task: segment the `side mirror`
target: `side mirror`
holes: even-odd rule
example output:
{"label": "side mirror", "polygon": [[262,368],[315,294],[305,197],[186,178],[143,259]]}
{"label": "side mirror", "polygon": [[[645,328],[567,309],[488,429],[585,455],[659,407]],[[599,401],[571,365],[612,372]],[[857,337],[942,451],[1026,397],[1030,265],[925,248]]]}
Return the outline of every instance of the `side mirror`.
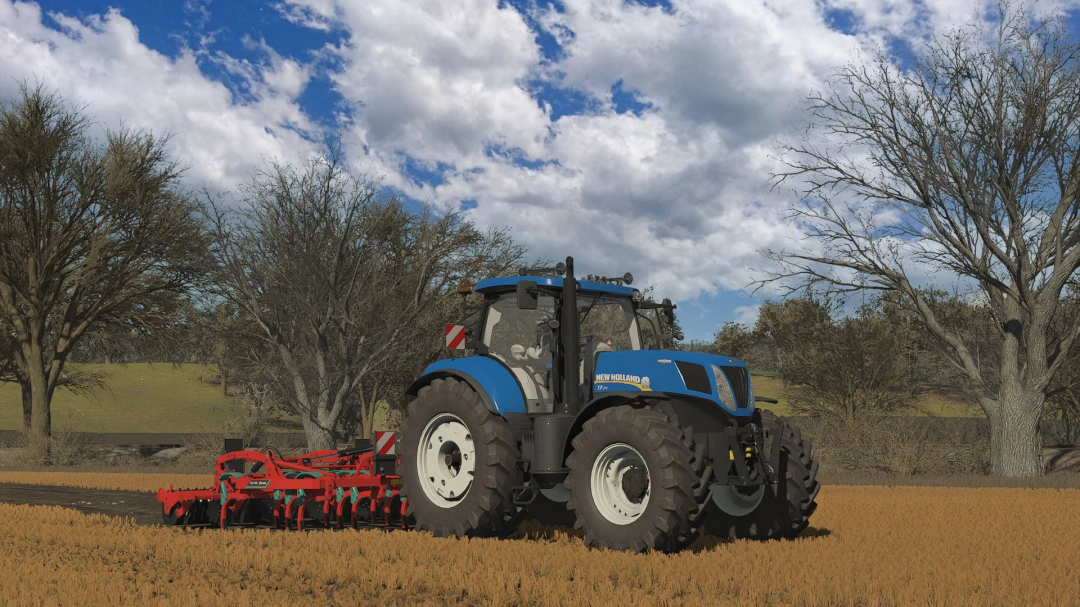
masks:
{"label": "side mirror", "polygon": [[538,308],[538,292],[537,294],[538,284],[534,281],[518,281],[517,286],[516,295],[518,308],[524,310],[534,310]]}

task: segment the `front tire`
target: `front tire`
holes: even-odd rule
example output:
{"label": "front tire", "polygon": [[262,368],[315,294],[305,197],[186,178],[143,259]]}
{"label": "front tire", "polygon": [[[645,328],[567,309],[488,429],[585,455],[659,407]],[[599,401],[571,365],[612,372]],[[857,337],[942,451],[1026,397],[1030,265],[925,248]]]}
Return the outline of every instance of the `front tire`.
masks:
{"label": "front tire", "polygon": [[566,506],[576,514],[575,528],[584,530],[586,544],[597,547],[638,552],[649,550],[674,552],[688,545],[698,535],[694,520],[700,507],[697,498],[700,481],[693,468],[694,452],[692,443],[688,445],[681,428],[661,412],[623,405],[603,410],[583,425],[582,430],[573,440],[573,452],[567,461],[570,473],[566,483],[572,497]]}
{"label": "front tire", "polygon": [[476,537],[503,536],[513,531],[517,518],[511,495],[515,480],[514,470],[518,457],[509,426],[504,419],[490,412],[478,394],[462,381],[446,378],[436,380],[420,390],[415,400],[409,405],[407,416],[401,427],[404,454],[401,459],[402,492],[407,495],[409,514],[414,517],[416,528],[429,531],[437,536]]}
{"label": "front tire", "polygon": [[770,412],[761,410],[761,421],[765,436],[764,457],[768,458],[774,434],[781,432],[781,451],[779,475],[780,481],[775,489],[769,485],[749,490],[742,490],[726,486],[713,486],[713,498],[709,500],[703,529],[704,533],[724,538],[741,539],[792,539],[799,535],[808,525],[809,518],[816,509],[816,497],[821,487],[816,478],[818,464],[812,457],[811,443],[802,437],[798,428],[787,424]]}

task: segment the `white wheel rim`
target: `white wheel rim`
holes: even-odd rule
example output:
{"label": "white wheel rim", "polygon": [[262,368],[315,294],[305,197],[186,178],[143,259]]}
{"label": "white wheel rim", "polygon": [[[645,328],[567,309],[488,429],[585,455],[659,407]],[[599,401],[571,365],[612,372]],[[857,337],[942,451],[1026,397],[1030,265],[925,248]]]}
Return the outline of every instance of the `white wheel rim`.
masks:
{"label": "white wheel rim", "polygon": [[471,487],[475,471],[475,449],[472,434],[460,418],[450,413],[441,413],[432,418],[424,428],[417,450],[417,469],[420,483],[427,498],[436,505],[443,508],[450,508],[458,504]]}
{"label": "white wheel rim", "polygon": [[[647,507],[651,491],[651,483],[646,465],[640,453],[632,447],[623,443],[615,443],[602,450],[593,463],[591,475],[591,490],[594,503],[600,514],[613,524],[626,525],[638,520]],[[640,489],[644,481],[644,491]]]}
{"label": "white wheel rim", "polygon": [[732,516],[744,516],[753,512],[762,501],[764,494],[764,486],[758,486],[756,491],[746,494],[738,491],[735,486],[725,485],[714,485],[711,490],[711,496],[713,501],[722,512]]}

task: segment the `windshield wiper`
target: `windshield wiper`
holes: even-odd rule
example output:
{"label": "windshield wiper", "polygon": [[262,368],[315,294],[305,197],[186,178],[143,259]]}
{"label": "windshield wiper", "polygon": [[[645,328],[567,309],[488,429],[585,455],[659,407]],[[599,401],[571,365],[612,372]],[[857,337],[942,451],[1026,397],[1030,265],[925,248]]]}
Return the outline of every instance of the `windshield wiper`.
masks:
{"label": "windshield wiper", "polygon": [[589,306],[586,310],[580,321],[579,326],[583,326],[586,318],[597,302],[602,296],[597,294],[593,299]]}

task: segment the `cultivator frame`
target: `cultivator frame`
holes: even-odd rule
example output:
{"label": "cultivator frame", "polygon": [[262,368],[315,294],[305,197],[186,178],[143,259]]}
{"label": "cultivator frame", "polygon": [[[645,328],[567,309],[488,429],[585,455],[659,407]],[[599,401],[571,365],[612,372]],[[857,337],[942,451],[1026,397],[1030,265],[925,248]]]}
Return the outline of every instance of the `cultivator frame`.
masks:
{"label": "cultivator frame", "polygon": [[407,499],[401,495],[401,477],[394,474],[397,456],[376,456],[370,446],[349,449],[312,451],[293,457],[282,457],[272,450],[241,450],[225,453],[217,459],[213,485],[207,489],[158,489],[157,498],[162,504],[165,525],[190,526],[214,526],[224,529],[230,526],[270,526],[301,531],[307,521],[326,527],[375,527],[407,529]]}

